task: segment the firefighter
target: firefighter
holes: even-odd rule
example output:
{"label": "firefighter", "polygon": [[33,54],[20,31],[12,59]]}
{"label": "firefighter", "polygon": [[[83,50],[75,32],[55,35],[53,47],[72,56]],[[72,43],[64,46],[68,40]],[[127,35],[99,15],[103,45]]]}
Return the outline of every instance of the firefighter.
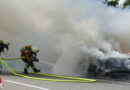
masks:
{"label": "firefighter", "polygon": [[[27,74],[28,74],[28,69],[30,65],[31,67],[35,73],[40,72],[40,69],[37,69],[34,64],[33,62],[36,61],[38,62],[39,61],[36,56],[38,54],[36,53],[40,51],[36,48],[31,46],[32,45],[28,45],[24,47],[21,49],[21,55],[22,59],[26,64],[25,63],[24,73]],[[37,49],[37,50],[36,51],[36,49]]]}
{"label": "firefighter", "polygon": [[[0,56],[3,51],[4,54],[4,49],[8,49],[6,50],[10,49],[8,47],[10,43],[6,41],[0,40]],[[2,65],[0,61],[0,75],[2,70]]]}

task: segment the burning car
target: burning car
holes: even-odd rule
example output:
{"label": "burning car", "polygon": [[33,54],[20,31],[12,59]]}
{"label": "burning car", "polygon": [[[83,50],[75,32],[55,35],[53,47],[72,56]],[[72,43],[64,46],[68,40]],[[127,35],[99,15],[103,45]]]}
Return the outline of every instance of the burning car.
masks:
{"label": "burning car", "polygon": [[120,77],[120,76],[122,77],[124,75],[130,75],[130,60],[129,56],[123,53],[121,53],[117,51],[113,50],[115,51],[104,52],[106,51],[99,49],[94,49],[92,52],[88,53],[87,53],[86,57],[83,58],[79,64],[80,68],[80,71],[82,71],[82,74],[88,76],[92,77],[95,76],[93,77],[98,76],[102,76],[106,77],[104,76],[113,77]]}
{"label": "burning car", "polygon": [[100,60],[95,60],[95,62],[91,63],[88,68],[88,75],[91,76],[105,75],[108,76],[117,77],[121,75],[123,75],[130,74],[130,58],[108,58],[104,60],[98,59]]}

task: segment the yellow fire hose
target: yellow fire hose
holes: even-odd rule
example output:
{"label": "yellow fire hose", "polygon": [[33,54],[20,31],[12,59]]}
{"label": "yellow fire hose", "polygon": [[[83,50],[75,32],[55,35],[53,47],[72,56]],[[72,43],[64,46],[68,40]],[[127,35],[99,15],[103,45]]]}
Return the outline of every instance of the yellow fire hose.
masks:
{"label": "yellow fire hose", "polygon": [[[17,76],[25,77],[25,78],[38,80],[49,81],[63,82],[96,82],[96,80],[92,79],[81,78],[71,77],[60,76],[54,75],[45,74],[41,73],[36,73],[30,72],[28,73],[34,74],[46,76],[52,77],[65,78],[63,79],[54,79],[40,78],[32,77],[20,74],[18,74],[11,69],[6,63],[4,60],[17,60],[22,58],[9,59],[1,58],[0,59],[0,60],[7,68],[11,73]],[[71,80],[63,80],[65,79],[73,79]]]}

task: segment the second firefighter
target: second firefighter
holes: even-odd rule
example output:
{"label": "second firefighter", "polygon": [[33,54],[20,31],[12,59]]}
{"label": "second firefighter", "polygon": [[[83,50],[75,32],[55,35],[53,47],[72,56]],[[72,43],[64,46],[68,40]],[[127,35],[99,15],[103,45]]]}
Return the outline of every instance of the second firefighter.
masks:
{"label": "second firefighter", "polygon": [[39,50],[35,47],[30,46],[32,45],[28,45],[24,47],[20,50],[21,52],[21,56],[22,60],[27,64],[25,64],[24,73],[27,74],[28,73],[28,69],[31,65],[31,67],[35,73],[40,72],[40,69],[37,69],[34,64],[33,62],[36,61],[38,62],[39,61],[36,57],[38,51],[39,53]]}

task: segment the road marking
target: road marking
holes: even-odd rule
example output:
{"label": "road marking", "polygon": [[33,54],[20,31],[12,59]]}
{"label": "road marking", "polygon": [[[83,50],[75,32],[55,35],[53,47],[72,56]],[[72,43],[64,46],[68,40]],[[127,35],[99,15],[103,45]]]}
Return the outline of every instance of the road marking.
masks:
{"label": "road marking", "polygon": [[119,84],[130,85],[130,83],[125,82],[113,81],[109,81],[107,80],[95,79],[102,82],[107,83]]}
{"label": "road marking", "polygon": [[21,85],[30,87],[37,88],[43,90],[51,90],[46,88],[45,88],[32,85],[21,83],[9,80],[4,80],[4,81],[12,83]]}

